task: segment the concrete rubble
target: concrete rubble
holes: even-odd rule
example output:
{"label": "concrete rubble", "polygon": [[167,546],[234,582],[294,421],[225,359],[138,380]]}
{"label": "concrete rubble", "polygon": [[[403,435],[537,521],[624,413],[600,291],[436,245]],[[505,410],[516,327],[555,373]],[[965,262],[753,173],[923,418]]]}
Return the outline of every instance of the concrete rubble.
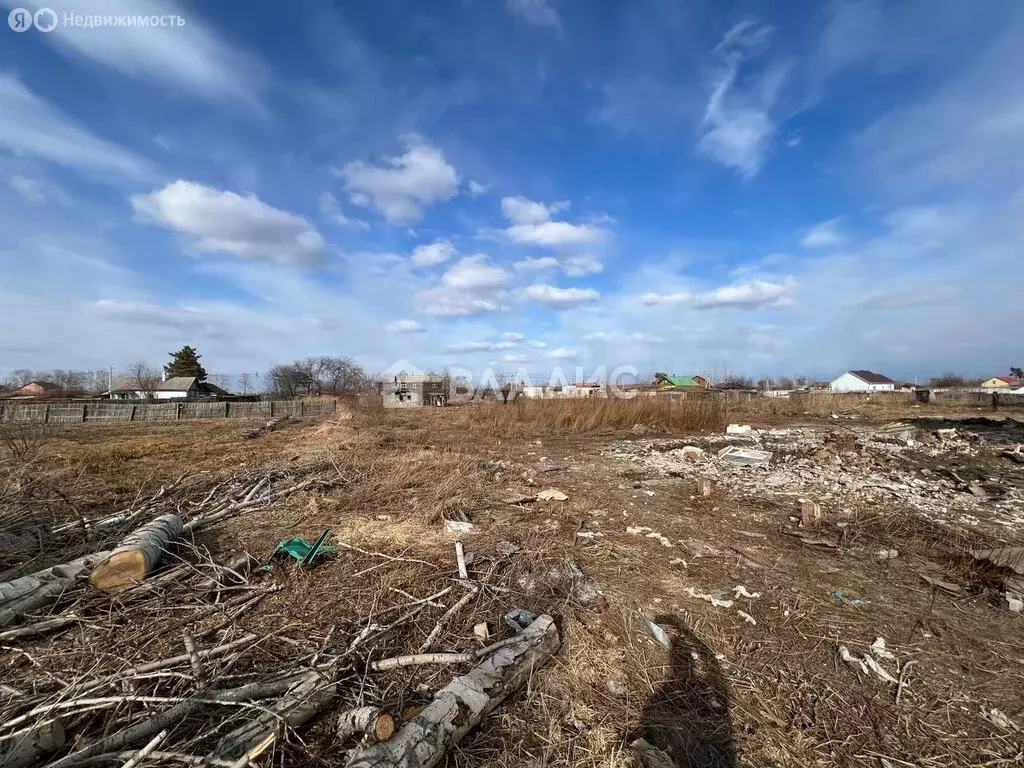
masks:
{"label": "concrete rubble", "polygon": [[976,527],[999,536],[1024,523],[1024,481],[1016,465],[1000,457],[1007,444],[1019,439],[1014,421],[1009,427],[979,425],[976,431],[970,421],[954,429],[924,429],[902,421],[880,426],[856,425],[753,429],[749,433],[705,435],[689,440],[654,439],[617,442],[610,446],[607,453],[649,474],[651,479],[668,477],[713,483],[727,497],[746,497],[759,500],[774,499],[790,509],[801,509],[802,500],[814,500],[800,515],[808,523],[820,513],[840,520],[855,506],[874,505],[881,509],[911,509],[934,521]]}

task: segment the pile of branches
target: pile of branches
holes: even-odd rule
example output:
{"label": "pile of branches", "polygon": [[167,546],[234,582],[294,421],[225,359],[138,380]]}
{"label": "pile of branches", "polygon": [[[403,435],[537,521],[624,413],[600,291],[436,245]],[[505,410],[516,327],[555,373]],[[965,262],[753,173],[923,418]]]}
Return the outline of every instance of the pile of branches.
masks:
{"label": "pile of branches", "polygon": [[[560,639],[551,616],[510,611],[503,633],[457,653],[435,651],[453,617],[483,595],[489,584],[471,578],[459,547],[457,572],[446,586],[420,598],[396,588],[403,601],[386,607],[371,605],[368,614],[333,626],[321,635],[289,636],[294,623],[259,627],[257,605],[282,588],[247,554],[219,562],[188,540],[197,531],[326,480],[314,467],[307,472],[247,475],[212,489],[196,503],[179,498],[174,483],[129,508],[101,518],[62,524],[53,534],[74,540],[75,559],[0,583],[0,680],[0,768],[47,764],[59,768],[89,764],[242,766],[283,746],[303,743],[296,730],[332,715],[329,742],[347,766],[432,765],[558,649]],[[394,676],[424,667],[442,671],[448,664],[470,668],[434,693],[423,706],[403,709]],[[432,564],[339,544],[354,556],[383,561],[382,565]],[[433,626],[424,634],[417,621],[429,616]],[[410,633],[423,638],[408,654]]]}

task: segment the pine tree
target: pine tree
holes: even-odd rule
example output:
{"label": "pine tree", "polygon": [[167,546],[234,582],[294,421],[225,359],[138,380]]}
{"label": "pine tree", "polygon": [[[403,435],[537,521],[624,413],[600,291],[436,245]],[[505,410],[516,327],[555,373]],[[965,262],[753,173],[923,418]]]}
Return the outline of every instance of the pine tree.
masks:
{"label": "pine tree", "polygon": [[167,377],[197,377],[199,381],[205,381],[208,374],[200,362],[201,357],[193,347],[186,345],[176,352],[169,354],[172,358],[171,362],[163,367]]}

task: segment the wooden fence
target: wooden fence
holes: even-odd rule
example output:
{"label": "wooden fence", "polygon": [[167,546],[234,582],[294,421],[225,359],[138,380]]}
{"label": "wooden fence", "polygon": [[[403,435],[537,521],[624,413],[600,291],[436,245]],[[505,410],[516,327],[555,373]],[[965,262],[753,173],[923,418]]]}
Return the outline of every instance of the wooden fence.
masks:
{"label": "wooden fence", "polygon": [[245,402],[215,401],[183,401],[152,403],[140,403],[109,401],[32,403],[0,403],[0,422],[11,423],[62,424],[93,422],[158,422],[201,419],[236,418],[263,420],[285,415],[306,416],[323,416],[336,413],[337,402],[275,401]]}

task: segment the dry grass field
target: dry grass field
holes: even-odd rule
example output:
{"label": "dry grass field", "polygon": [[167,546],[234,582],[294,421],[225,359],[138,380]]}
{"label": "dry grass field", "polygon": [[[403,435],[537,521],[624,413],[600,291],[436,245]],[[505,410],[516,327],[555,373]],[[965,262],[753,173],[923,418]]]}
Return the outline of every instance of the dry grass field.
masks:
{"label": "dry grass field", "polygon": [[[235,651],[206,659],[202,673],[222,685],[260,680],[339,654],[339,698],[330,712],[370,703],[407,719],[466,666],[418,666],[370,674],[372,660],[416,651],[446,612],[467,593],[472,597],[444,623],[432,650],[464,652],[481,646],[473,627],[484,621],[500,639],[505,613],[518,607],[556,617],[562,650],[446,757],[450,766],[621,766],[645,764],[629,743],[644,735],[680,766],[999,766],[1024,764],[1024,620],[1000,597],[1008,574],[970,556],[977,549],[1024,544],[1013,510],[1021,505],[1024,467],[1000,455],[1024,436],[1019,413],[1001,411],[998,422],[961,425],[954,441],[934,437],[935,429],[984,411],[823,402],[640,398],[630,401],[527,401],[434,409],[386,410],[369,400],[355,401],[331,421],[294,419],[256,439],[246,439],[240,424],[222,422],[4,430],[0,444],[0,582],[109,546],[92,522],[126,509],[198,517],[214,498],[244,499],[258,483],[278,494],[185,537],[147,581],[111,596],[81,584],[0,633],[0,752],[59,705],[67,741],[37,762],[59,761],[194,694],[200,681],[187,660],[146,677],[137,669],[184,653],[183,632],[206,650],[255,637]],[[257,714],[252,708],[212,706],[176,721],[146,764],[187,764],[182,755],[204,756],[225,732]],[[344,766],[346,749],[325,713],[285,735],[253,764]],[[755,444],[775,451],[770,467],[732,467],[714,456],[731,421],[767,428]],[[293,562],[260,571],[278,541],[295,535],[313,540],[327,527],[336,550],[306,569]],[[256,564],[242,581],[210,591],[181,570],[206,576],[242,552]],[[59,764],[123,765],[146,741],[83,759]],[[103,676],[124,679],[91,689],[89,703],[71,700],[69,692]],[[457,577],[455,539],[464,543],[473,590]],[[353,656],[340,654],[372,626],[380,637]],[[57,616],[65,620],[55,631],[9,634]],[[800,521],[800,499],[820,501],[822,516]],[[699,461],[678,458],[687,444],[704,448]],[[549,486],[566,494],[563,502],[536,499]],[[443,521],[470,523],[471,532],[449,534]],[[885,426],[905,418],[912,439]],[[981,499],[969,481],[1000,489]],[[711,478],[708,497],[695,490],[700,477]]]}

